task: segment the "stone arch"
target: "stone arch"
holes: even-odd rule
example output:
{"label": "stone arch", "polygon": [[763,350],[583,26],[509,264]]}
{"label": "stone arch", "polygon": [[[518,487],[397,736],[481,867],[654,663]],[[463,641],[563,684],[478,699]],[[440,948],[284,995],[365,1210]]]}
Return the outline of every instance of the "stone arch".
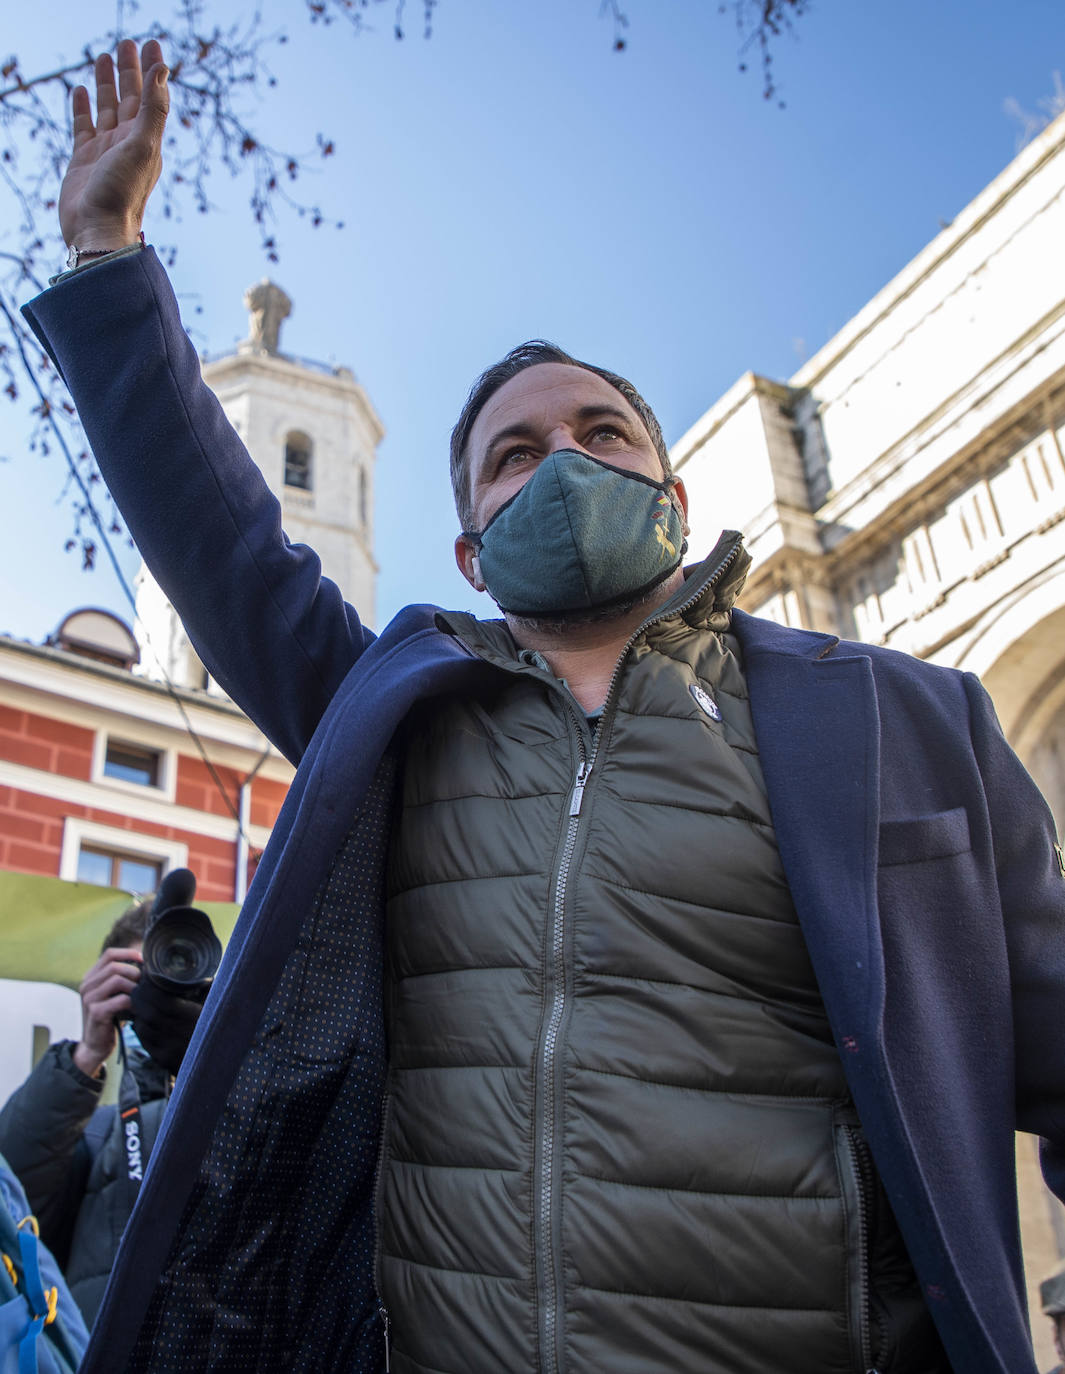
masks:
{"label": "stone arch", "polygon": [[993,700],[1007,738],[1048,799],[1060,834],[1065,828],[1065,567],[1058,567],[1032,580],[982,616],[964,637],[954,666],[978,674]]}
{"label": "stone arch", "polygon": [[1040,728],[1026,751],[1025,763],[1051,807],[1060,841],[1065,841],[1065,678],[1059,673],[1053,693],[1048,695],[1047,710],[1041,713]]}

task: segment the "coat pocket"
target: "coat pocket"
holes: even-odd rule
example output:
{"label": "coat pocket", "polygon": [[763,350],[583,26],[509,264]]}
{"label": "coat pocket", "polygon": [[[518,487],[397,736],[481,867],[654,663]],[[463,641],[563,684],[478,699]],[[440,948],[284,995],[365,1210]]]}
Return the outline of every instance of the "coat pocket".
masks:
{"label": "coat pocket", "polygon": [[967,812],[963,806],[951,810],[905,819],[882,821],[879,828],[879,863],[880,867],[920,862],[962,854],[970,851],[971,846]]}

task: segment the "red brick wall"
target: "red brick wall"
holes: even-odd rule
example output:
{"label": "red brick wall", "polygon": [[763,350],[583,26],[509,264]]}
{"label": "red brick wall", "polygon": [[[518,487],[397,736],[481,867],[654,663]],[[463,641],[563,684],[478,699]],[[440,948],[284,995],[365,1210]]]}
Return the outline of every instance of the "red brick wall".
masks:
{"label": "red brick wall", "polygon": [[[202,759],[182,754],[178,756],[176,799],[178,804],[215,815],[231,818],[239,806],[239,794],[242,776],[235,770],[215,764],[214,771],[221,786],[232,805],[232,809],[227,805],[216,782]],[[250,824],[257,826],[273,827],[288,789],[287,785],[257,776],[253,779],[250,812]]]}
{"label": "red brick wall", "polygon": [[90,780],[94,730],[0,704],[0,759],[60,775],[86,780]]}
{"label": "red brick wall", "polygon": [[218,816],[231,817],[238,806],[241,777],[235,770],[215,764],[214,771],[231,804],[232,810],[227,805],[202,758],[178,755],[175,801],[179,805]]}
{"label": "red brick wall", "polygon": [[288,785],[257,776],[253,781],[250,811],[250,821],[252,825],[273,828],[288,790]]}

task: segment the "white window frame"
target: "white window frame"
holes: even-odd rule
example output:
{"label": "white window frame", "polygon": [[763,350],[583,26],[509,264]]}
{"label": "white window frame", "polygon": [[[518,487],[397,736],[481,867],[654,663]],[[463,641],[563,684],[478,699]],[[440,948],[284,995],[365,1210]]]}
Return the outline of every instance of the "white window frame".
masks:
{"label": "white window frame", "polygon": [[[176,750],[160,746],[156,741],[137,737],[137,733],[101,728],[95,733],[91,770],[92,783],[119,792],[128,797],[152,797],[170,802],[176,802],[177,761]],[[158,780],[157,784],[140,784],[108,775],[105,771],[107,749],[109,741],[151,751],[159,757]]]}
{"label": "white window frame", "polygon": [[68,816],[64,821],[60,861],[59,878],[69,881],[77,881],[78,861],[83,844],[121,853],[131,858],[161,865],[161,877],[172,869],[188,866],[188,844],[140,833]]}

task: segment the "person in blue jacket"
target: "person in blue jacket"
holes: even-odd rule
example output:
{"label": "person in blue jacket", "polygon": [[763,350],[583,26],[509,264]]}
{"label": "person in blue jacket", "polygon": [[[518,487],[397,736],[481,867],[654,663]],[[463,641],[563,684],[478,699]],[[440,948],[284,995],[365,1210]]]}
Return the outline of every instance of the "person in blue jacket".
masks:
{"label": "person in blue jacket", "polygon": [[490,1370],[840,1374],[1034,1374],[1018,1236],[1013,1131],[1040,1134],[1046,1180],[1065,1197],[1065,873],[1048,809],[1005,741],[978,681],[886,650],[783,627],[733,609],[747,557],[730,532],[703,563],[684,569],[687,501],[649,407],[625,380],[540,343],[516,350],[477,382],[451,441],[460,569],[505,612],[493,622],[410,606],[375,638],[322,573],[314,552],[284,539],[278,506],[201,378],[163,270],[138,234],[159,171],[168,77],[157,42],[98,60],[96,121],[85,89],[74,92],[75,151],[59,203],[69,267],[25,312],[69,387],[113,497],[208,670],[299,768],[190,1048],[86,1355],[86,1370],[396,1370],[400,1374],[477,1374]]}
{"label": "person in blue jacket", "polygon": [[68,1374],[77,1369],[89,1342],[89,1332],[55,1259],[39,1236],[39,1228],[20,1182],[4,1156],[0,1154],[0,1260],[4,1265],[0,1277],[0,1374]]}

